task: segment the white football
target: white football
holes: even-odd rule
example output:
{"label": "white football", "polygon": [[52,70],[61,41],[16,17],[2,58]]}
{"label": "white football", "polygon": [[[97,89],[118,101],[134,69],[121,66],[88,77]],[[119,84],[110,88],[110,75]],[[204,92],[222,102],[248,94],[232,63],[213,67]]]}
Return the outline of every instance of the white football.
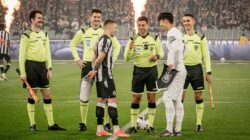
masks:
{"label": "white football", "polygon": [[226,62],[225,61],[225,58],[221,58],[220,61],[222,63]]}
{"label": "white football", "polygon": [[143,116],[139,117],[138,116],[137,122],[137,126],[138,130],[146,130],[148,127],[148,120]]}

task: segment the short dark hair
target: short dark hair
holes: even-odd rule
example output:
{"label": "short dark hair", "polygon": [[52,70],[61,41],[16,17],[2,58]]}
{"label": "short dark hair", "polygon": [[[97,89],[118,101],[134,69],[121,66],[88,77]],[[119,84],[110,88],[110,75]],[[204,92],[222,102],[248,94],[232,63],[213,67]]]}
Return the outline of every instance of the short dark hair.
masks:
{"label": "short dark hair", "polygon": [[4,23],[0,23],[0,30],[4,30],[5,28],[6,27]]}
{"label": "short dark hair", "polygon": [[194,19],[195,21],[195,18],[193,14],[188,14],[190,13],[186,14],[185,13],[184,17],[190,17]]}
{"label": "short dark hair", "polygon": [[116,21],[110,19],[106,19],[108,20],[105,20],[104,25],[105,26],[109,24],[116,24]]}
{"label": "short dark hair", "polygon": [[34,19],[37,13],[42,14],[43,16],[43,12],[39,10],[34,10],[30,12],[29,16],[29,20],[31,23],[31,19]]}
{"label": "short dark hair", "polygon": [[92,9],[91,11],[91,15],[94,13],[98,13],[102,14],[101,10],[99,9]]}
{"label": "short dark hair", "polygon": [[162,12],[164,13],[160,13],[158,17],[158,21],[166,19],[167,20],[172,24],[174,21],[174,17],[172,13],[168,12]]}
{"label": "short dark hair", "polygon": [[139,21],[145,21],[148,25],[148,18],[145,16],[141,16],[136,20]]}

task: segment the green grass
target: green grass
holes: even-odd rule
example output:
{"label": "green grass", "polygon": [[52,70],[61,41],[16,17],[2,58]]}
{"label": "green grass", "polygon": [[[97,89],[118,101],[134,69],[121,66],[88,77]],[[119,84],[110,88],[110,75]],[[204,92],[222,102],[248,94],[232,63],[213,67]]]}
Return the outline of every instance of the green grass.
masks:
{"label": "green grass", "polygon": [[[83,133],[78,132],[78,124],[80,120],[79,105],[78,101],[80,80],[80,71],[78,67],[70,61],[63,64],[60,62],[54,62],[53,69],[54,78],[51,82],[53,99],[54,121],[69,130],[62,132],[52,132],[47,130],[47,121],[43,110],[41,93],[39,95],[40,101],[36,106],[36,121],[39,131],[35,133],[29,132],[29,122],[26,110],[27,94],[25,90],[21,88],[22,84],[14,70],[17,66],[17,62],[13,62],[11,69],[8,73],[9,82],[0,82],[0,140],[11,139],[28,139],[32,140],[39,139],[44,139],[48,140],[53,139],[67,140],[70,139],[74,140],[93,139],[106,139],[107,137],[98,138],[95,136],[96,126],[95,112],[96,94],[94,86],[91,98],[88,119],[88,131]],[[205,108],[203,122],[205,132],[199,133],[195,132],[195,124],[196,120],[195,109],[195,104],[191,88],[189,88],[187,98],[184,104],[185,110],[185,114],[183,124],[183,137],[160,138],[152,134],[147,134],[144,130],[132,135],[131,139],[191,139],[232,139],[243,140],[250,139],[250,133],[249,129],[250,123],[250,104],[249,100],[250,94],[250,63],[242,64],[231,63],[229,64],[213,64],[213,88],[215,104],[215,110],[209,108],[209,98],[207,90],[204,92],[205,100]],[[130,108],[131,96],[130,92],[132,69],[133,67],[131,63],[116,64],[114,70],[117,91],[119,118],[120,125],[123,126],[130,121]],[[159,133],[166,128],[165,111],[162,103],[157,107],[157,113],[155,123],[155,127]],[[141,111],[147,107],[145,94],[141,106]],[[160,97],[163,93],[160,93],[156,96]]]}

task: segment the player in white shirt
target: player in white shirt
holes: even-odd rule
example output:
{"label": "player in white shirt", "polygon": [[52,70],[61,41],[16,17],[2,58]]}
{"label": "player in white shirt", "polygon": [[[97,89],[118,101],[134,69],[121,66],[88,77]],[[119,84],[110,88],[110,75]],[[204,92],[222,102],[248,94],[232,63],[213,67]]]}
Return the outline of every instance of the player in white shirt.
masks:
{"label": "player in white shirt", "polygon": [[[184,110],[182,102],[181,103],[182,98],[183,88],[187,72],[186,71],[183,60],[184,56],[185,47],[183,43],[183,39],[182,34],[173,24],[174,18],[172,13],[161,13],[158,18],[160,25],[163,30],[167,32],[167,43],[168,53],[167,58],[168,72],[169,72],[173,70],[177,70],[178,71],[176,75],[170,85],[164,91],[163,97],[163,101],[165,105],[166,113],[167,126],[165,131],[161,133],[160,137],[161,136],[182,136],[181,127],[184,114]],[[174,117],[176,122],[175,127],[173,127]]]}

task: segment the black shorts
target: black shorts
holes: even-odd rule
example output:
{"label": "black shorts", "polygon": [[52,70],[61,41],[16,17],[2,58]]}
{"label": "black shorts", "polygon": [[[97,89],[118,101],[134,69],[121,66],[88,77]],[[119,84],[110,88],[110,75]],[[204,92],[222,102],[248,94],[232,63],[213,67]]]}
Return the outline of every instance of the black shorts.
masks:
{"label": "black shorts", "polygon": [[203,90],[204,88],[204,84],[203,69],[201,64],[197,64],[199,65],[189,66],[185,66],[187,71],[187,75],[184,86],[184,89],[187,89],[189,85],[190,82],[193,90]]}
{"label": "black shorts", "polygon": [[92,62],[86,62],[85,66],[86,67],[82,68],[81,75],[81,79],[85,76],[91,71],[92,71]]}
{"label": "black shorts", "polygon": [[114,81],[113,79],[105,78],[104,78],[105,80],[100,82],[96,82],[97,96],[99,98],[104,98],[106,99],[111,98],[115,98],[116,96],[116,90],[115,86]]}
{"label": "black shorts", "polygon": [[7,54],[0,54],[0,60],[3,60],[3,58],[8,62],[6,63],[11,63],[11,60],[9,55]]}
{"label": "black shorts", "polygon": [[[50,87],[48,78],[47,77],[47,70],[45,62],[39,62],[28,60],[26,60],[25,64],[25,68],[27,80],[31,87],[33,88],[37,88],[39,89],[44,88],[48,88]],[[26,88],[26,86],[24,83],[23,87]]]}
{"label": "black shorts", "polygon": [[156,92],[156,83],[158,76],[157,66],[156,66],[145,68],[134,66],[133,74],[132,85],[132,92],[135,93],[143,93],[144,91],[144,87],[146,84],[146,88],[148,92]]}

